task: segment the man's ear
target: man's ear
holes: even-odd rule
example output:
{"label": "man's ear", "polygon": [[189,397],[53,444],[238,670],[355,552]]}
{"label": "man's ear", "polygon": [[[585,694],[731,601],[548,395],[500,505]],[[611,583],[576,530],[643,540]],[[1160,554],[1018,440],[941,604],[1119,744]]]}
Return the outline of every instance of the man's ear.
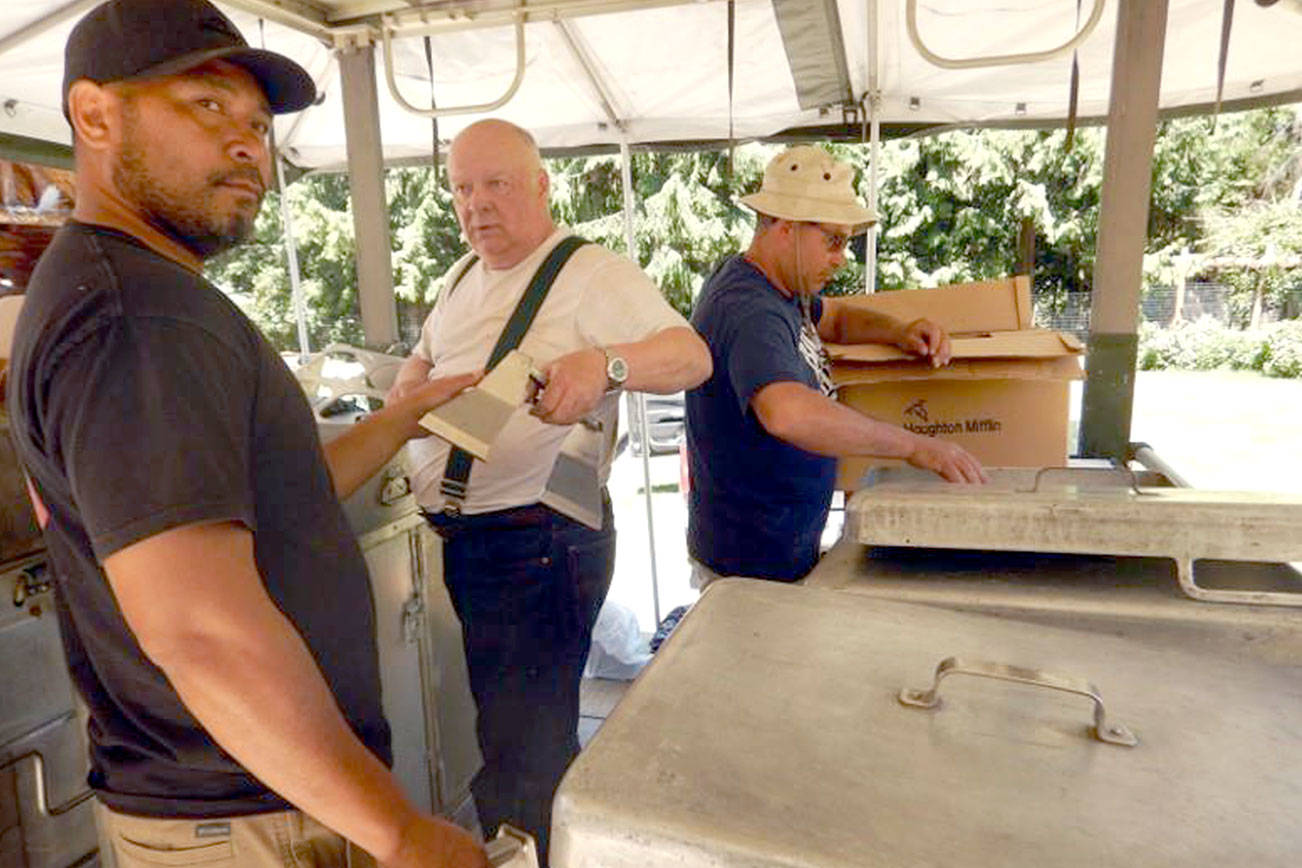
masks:
{"label": "man's ear", "polygon": [[541,197],[545,202],[548,198],[550,185],[549,177],[545,169],[540,168],[538,172],[538,189]]}
{"label": "man's ear", "polygon": [[69,113],[76,140],[83,145],[94,150],[101,150],[109,145],[112,135],[111,115],[115,113],[114,98],[103,86],[87,79],[80,79],[71,85],[68,96]]}

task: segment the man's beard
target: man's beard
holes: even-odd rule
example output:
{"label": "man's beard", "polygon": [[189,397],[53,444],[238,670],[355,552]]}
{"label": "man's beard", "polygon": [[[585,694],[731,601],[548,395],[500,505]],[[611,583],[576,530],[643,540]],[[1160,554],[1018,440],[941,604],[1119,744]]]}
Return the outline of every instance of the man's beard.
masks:
{"label": "man's beard", "polygon": [[137,124],[129,122],[123,145],[113,169],[113,180],[119,191],[138,208],[144,218],[161,231],[175,239],[201,259],[206,259],[237,245],[253,234],[254,217],[235,209],[225,214],[218,213],[214,195],[225,180],[255,180],[260,187],[263,179],[257,169],[249,167],[212,173],[188,190],[165,188],[149,170],[147,157],[137,137]]}

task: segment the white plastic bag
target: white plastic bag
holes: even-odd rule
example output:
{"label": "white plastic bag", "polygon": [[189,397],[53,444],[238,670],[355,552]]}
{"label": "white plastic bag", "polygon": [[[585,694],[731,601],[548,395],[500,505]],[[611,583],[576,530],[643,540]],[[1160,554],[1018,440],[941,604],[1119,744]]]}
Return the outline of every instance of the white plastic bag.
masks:
{"label": "white plastic bag", "polygon": [[585,677],[624,680],[633,680],[651,657],[646,641],[641,633],[635,613],[627,607],[607,600],[600,611],[593,630],[591,648],[584,674]]}

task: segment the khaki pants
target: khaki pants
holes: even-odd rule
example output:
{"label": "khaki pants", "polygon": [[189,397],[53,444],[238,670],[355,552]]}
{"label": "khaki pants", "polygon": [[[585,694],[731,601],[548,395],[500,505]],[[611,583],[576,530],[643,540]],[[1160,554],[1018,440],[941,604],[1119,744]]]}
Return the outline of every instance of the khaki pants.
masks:
{"label": "khaki pants", "polygon": [[117,813],[97,804],[103,844],[111,849],[116,868],[149,868],[191,866],[198,868],[374,868],[375,862],[363,851],[301,812],[289,811],[207,820],[180,820],[137,817]]}

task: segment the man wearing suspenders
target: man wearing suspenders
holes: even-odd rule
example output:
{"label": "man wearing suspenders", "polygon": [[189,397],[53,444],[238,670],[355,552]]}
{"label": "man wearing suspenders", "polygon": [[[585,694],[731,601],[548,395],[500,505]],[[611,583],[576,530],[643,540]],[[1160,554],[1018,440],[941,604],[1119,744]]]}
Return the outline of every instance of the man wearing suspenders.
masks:
{"label": "man wearing suspenders", "polygon": [[452,143],[447,166],[458,219],[474,253],[453,266],[417,345],[397,376],[391,397],[399,396],[428,378],[491,368],[506,351],[517,346],[545,374],[546,382],[532,408],[519,408],[495,441],[490,461],[478,462],[436,437],[413,446],[413,488],[428,518],[443,538],[445,581],[462,624],[471,686],[478,709],[478,734],[485,765],[471,786],[486,833],[508,821],[535,834],[545,855],[553,792],[577,750],[579,687],[593,625],[613,575],[615,541],[609,501],[603,490],[604,520],[596,531],[539,503],[563,443],[595,457],[603,483],[608,474],[621,389],[670,393],[697,385],[711,373],[710,355],[703,341],[632,261],[574,238],[552,221],[548,206],[549,182],[533,139],[526,131],[497,119],[468,126]]}

